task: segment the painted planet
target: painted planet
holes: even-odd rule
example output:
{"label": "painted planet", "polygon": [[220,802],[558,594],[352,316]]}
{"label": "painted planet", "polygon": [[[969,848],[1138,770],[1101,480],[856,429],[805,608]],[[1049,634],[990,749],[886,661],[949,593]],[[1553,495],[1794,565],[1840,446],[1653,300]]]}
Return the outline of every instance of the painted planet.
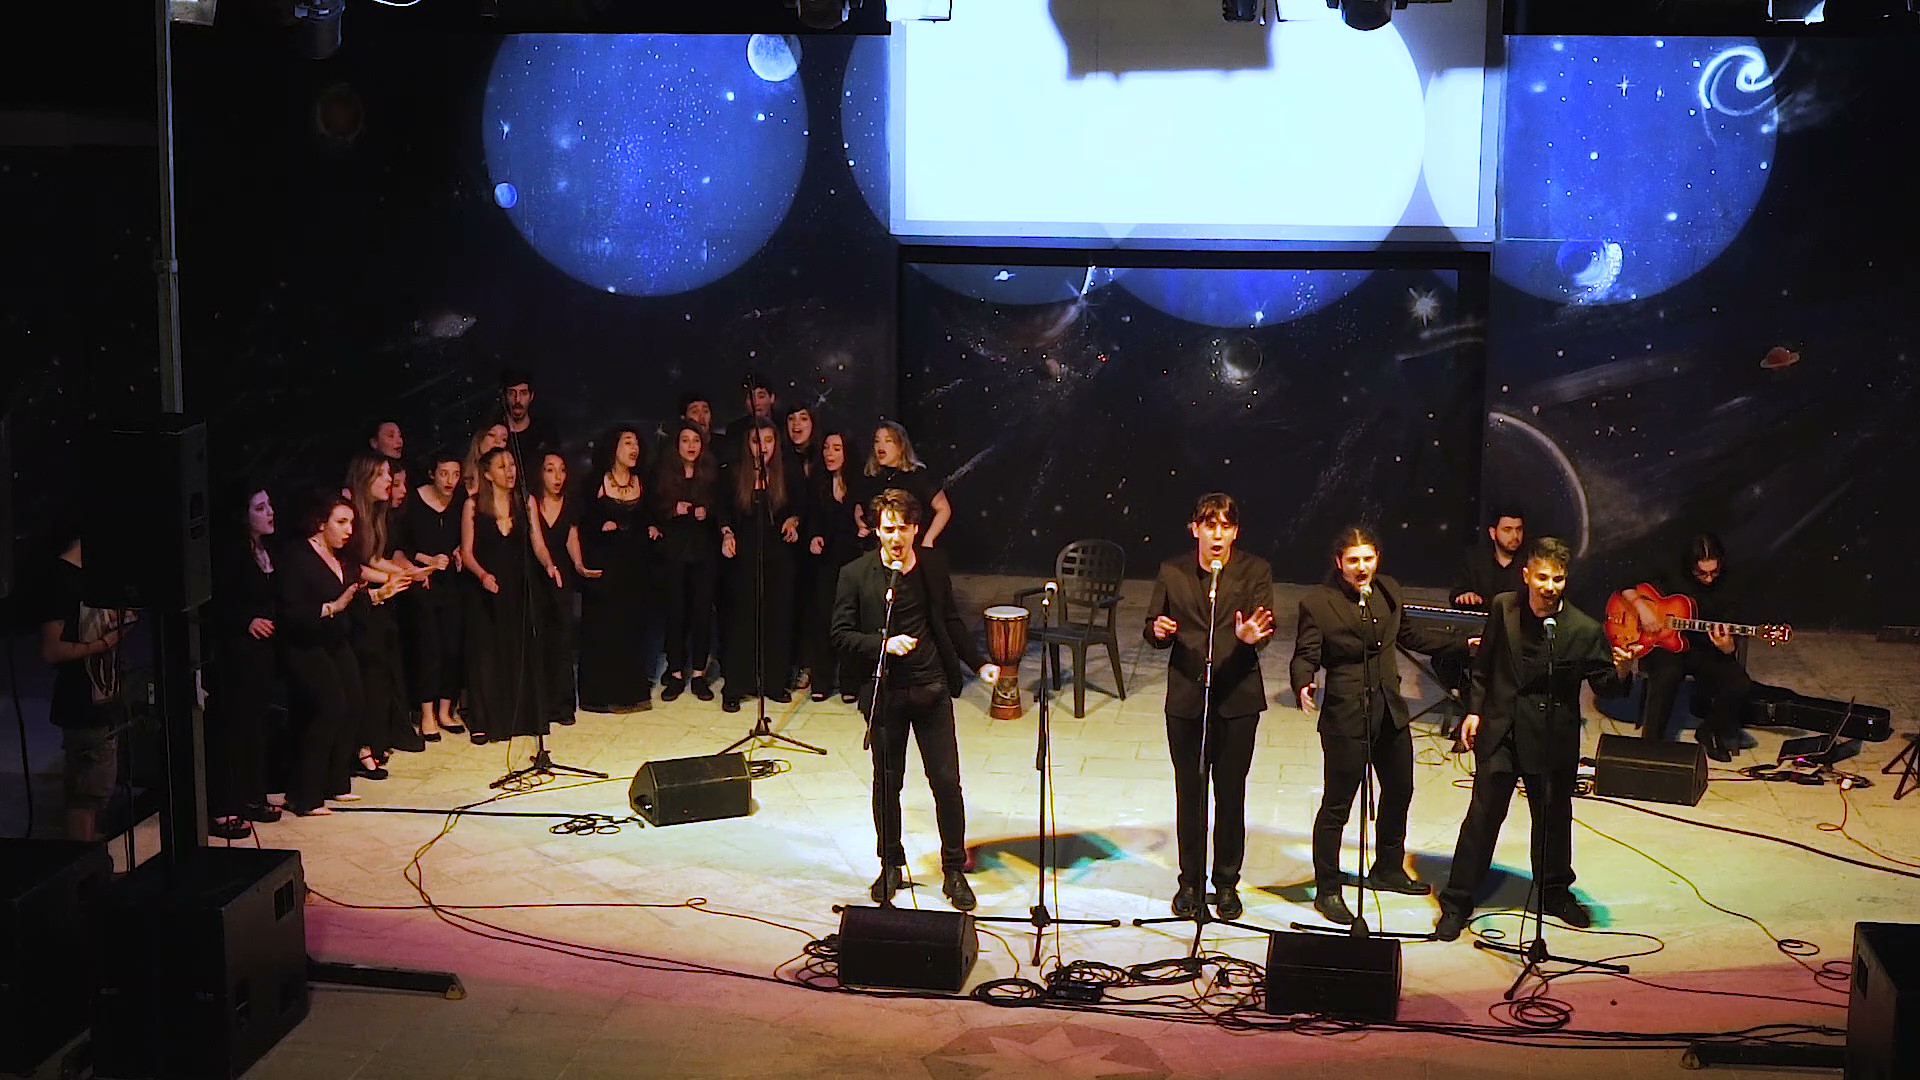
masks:
{"label": "painted planet", "polygon": [[518,200],[518,191],[512,183],[502,182],[495,185],[493,194],[496,204],[503,209],[509,209],[515,206]]}
{"label": "painted planet", "polygon": [[1611,304],[1649,297],[1668,290],[1717,260],[1749,221],[1768,183],[1779,121],[1774,86],[1782,68],[1748,38],[1517,37],[1510,42],[1501,173],[1500,244],[1495,245],[1494,272],[1508,283],[1544,299],[1581,304]]}
{"label": "painted planet", "polygon": [[747,58],[750,69],[762,79],[771,83],[784,82],[797,74],[801,49],[800,38],[796,35],[753,34],[747,41]]}
{"label": "painted planet", "polygon": [[1147,268],[1132,270],[1119,280],[1121,287],[1151,306],[1176,318],[1215,327],[1249,329],[1291,321],[1314,312],[1344,297],[1368,277],[1369,271],[1328,270]]}
{"label": "painted planet", "polygon": [[743,62],[749,42],[745,35],[524,35],[505,38],[494,60],[482,112],[482,134],[489,179],[513,189],[513,203],[502,207],[516,228],[541,255],[570,277],[599,290],[639,297],[678,294],[716,281],[755,257],[785,219],[800,180],[806,155],[808,115],[799,79],[768,83]]}
{"label": "painted planet", "polygon": [[1787,368],[1799,362],[1801,355],[1782,346],[1774,346],[1759,363],[1760,368],[1764,370],[1775,370]]}

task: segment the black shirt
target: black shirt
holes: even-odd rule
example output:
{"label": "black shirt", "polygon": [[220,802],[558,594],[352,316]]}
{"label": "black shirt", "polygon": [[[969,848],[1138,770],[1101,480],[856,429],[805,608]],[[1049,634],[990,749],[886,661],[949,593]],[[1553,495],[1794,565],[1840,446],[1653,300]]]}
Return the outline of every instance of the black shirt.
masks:
{"label": "black shirt", "polygon": [[1483,600],[1473,607],[1484,609],[1489,605],[1494,596],[1507,592],[1525,592],[1524,561],[1516,555],[1507,566],[1500,566],[1495,557],[1495,549],[1491,540],[1484,540],[1468,549],[1464,554],[1462,565],[1450,594],[1450,602],[1457,606],[1466,606],[1457,598],[1467,593],[1477,593]]}
{"label": "black shirt", "polygon": [[[897,488],[912,494],[921,504],[921,533],[923,537],[933,518],[932,498],[943,489],[942,483],[929,468],[924,466],[911,472],[893,468],[881,468],[878,475],[870,476],[860,473],[853,487],[861,507],[866,508],[873,498],[886,489]],[[872,528],[876,523],[870,520],[866,523]],[[862,514],[871,514],[868,510],[863,509]]]}
{"label": "black shirt", "polygon": [[887,656],[887,682],[890,687],[928,686],[945,688],[946,676],[932,638],[928,617],[929,605],[925,590],[925,578],[917,561],[914,568],[901,576],[896,586],[891,634],[913,636],[920,643],[904,656]]}

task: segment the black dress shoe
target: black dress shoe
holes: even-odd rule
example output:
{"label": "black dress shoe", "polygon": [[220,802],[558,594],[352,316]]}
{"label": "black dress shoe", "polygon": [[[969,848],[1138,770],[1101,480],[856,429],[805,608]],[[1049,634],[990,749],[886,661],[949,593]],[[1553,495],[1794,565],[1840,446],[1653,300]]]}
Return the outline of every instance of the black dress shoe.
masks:
{"label": "black dress shoe", "polygon": [[1695,736],[1696,740],[1703,748],[1708,757],[1717,762],[1728,763],[1732,762],[1732,754],[1716,733],[1702,729],[1696,731]]}
{"label": "black dress shoe", "polygon": [[950,869],[944,872],[943,893],[955,909],[964,912],[973,910],[977,903],[976,897],[962,870]]}
{"label": "black dress shoe", "polygon": [[1592,925],[1591,912],[1568,892],[1556,892],[1546,894],[1543,904],[1543,912],[1560,920],[1569,926],[1578,929],[1586,929]]}
{"label": "black dress shoe", "polygon": [[842,704],[856,704],[858,700],[857,694],[847,692],[843,692],[840,697]]}
{"label": "black dress shoe", "polygon": [[689,681],[689,688],[696,698],[702,701],[711,701],[715,696],[706,675],[694,675]]}
{"label": "black dress shoe", "polygon": [[686,689],[686,681],[684,677],[669,675],[663,680],[660,697],[663,702],[670,702],[678,699]]}
{"label": "black dress shoe", "polygon": [[902,869],[896,865],[886,865],[870,887],[870,898],[877,904],[886,904],[902,886]]}
{"label": "black dress shoe", "polygon": [[1470,919],[1470,912],[1457,910],[1443,905],[1440,916],[1434,929],[1434,938],[1441,941],[1454,941],[1460,937]]}
{"label": "black dress shoe", "polygon": [[279,821],[282,817],[282,809],[264,803],[262,804],[250,804],[243,811],[242,816],[252,822],[270,823]]}
{"label": "black dress shoe", "polygon": [[443,735],[437,731],[436,732],[424,733],[421,737],[424,742],[429,743],[437,743],[443,740]]}
{"label": "black dress shoe", "polygon": [[1354,915],[1345,903],[1340,891],[1336,889],[1317,889],[1313,904],[1314,908],[1326,921],[1343,926],[1352,924],[1355,920]]}
{"label": "black dress shoe", "polygon": [[1378,891],[1385,891],[1408,895],[1429,895],[1432,891],[1431,885],[1413,878],[1400,866],[1382,863],[1370,870],[1367,876],[1367,886]]}
{"label": "black dress shoe", "polygon": [[790,690],[783,689],[766,694],[768,700],[783,704],[792,702],[792,694]]}
{"label": "black dress shoe", "polygon": [[370,780],[386,780],[390,774],[384,767],[374,767],[370,768],[362,762],[356,762],[350,773],[355,777]]}
{"label": "black dress shoe", "polygon": [[1221,886],[1216,885],[1215,892],[1214,909],[1217,916],[1224,920],[1238,919],[1244,912],[1243,903],[1234,885]]}
{"label": "black dress shoe", "polygon": [[722,703],[723,711],[730,713],[736,713],[741,711],[742,705],[742,699],[730,695],[725,697]]}
{"label": "black dress shoe", "polygon": [[1171,911],[1176,918],[1189,919],[1196,918],[1200,911],[1202,899],[1198,889],[1190,885],[1180,885],[1171,902]]}
{"label": "black dress shoe", "polygon": [[810,692],[809,697],[812,702],[825,702],[832,696],[831,691],[825,691],[816,689]]}
{"label": "black dress shoe", "polygon": [[443,733],[456,735],[466,733],[468,729],[464,726],[459,724],[444,724],[439,728]]}

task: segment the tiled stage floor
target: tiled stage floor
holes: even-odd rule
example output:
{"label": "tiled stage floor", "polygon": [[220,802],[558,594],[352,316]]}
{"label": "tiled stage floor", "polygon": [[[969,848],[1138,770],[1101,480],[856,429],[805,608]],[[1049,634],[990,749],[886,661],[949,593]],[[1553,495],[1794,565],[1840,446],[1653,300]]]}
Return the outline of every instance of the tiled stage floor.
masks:
{"label": "tiled stage floor", "polygon": [[[419,860],[434,902],[513,931],[566,942],[572,957],[475,935],[424,909],[404,873],[417,852],[444,828],[440,815],[360,813],[373,805],[443,809],[486,797],[488,783],[529,750],[448,740],[422,755],[403,755],[353,812],[262,827],[263,843],[302,849],[310,886],[330,899],[379,909],[309,905],[310,946],[321,958],[458,971],[470,992],[462,1002],[341,989],[318,992],[312,1017],[249,1075],[324,1080],[750,1076],[1053,1077],[1656,1077],[1682,1074],[1678,1050],[1498,1045],[1424,1032],[1235,1033],[1213,1025],[936,1000],[840,995],[690,970],[700,964],[764,977],[837,925],[833,905],[860,902],[875,871],[859,717],[837,701],[774,707],[777,728],[830,749],[825,757],[767,749],[792,768],[753,785],[755,812],[743,819],[585,835],[552,835],[552,819],[464,817]],[[1631,961],[1635,982],[1585,973],[1552,984],[1580,1030],[1725,1032],[1767,1023],[1845,1025],[1845,999],[1776,948],[1770,935],[1816,943],[1810,965],[1847,958],[1854,921],[1920,919],[1920,880],[1857,868],[1775,844],[1655,818],[1633,808],[1579,801],[1575,837],[1578,889],[1599,917],[1595,933],[1549,932],[1555,949],[1588,958],[1660,949]],[[1164,657],[1125,634],[1126,702],[1093,692],[1085,719],[1055,709],[1054,786],[1058,828],[1082,860],[1060,872],[1056,915],[1128,919],[1165,914],[1173,879],[1171,784],[1161,709]],[[1920,862],[1920,796],[1896,804],[1878,769],[1904,741],[1870,744],[1852,765],[1877,783],[1843,797],[1838,787],[1741,782],[1722,769],[1699,807],[1656,807],[1688,820],[1732,826],[1889,866],[1865,848]],[[957,706],[980,914],[1023,915],[1033,900],[1034,722],[989,720],[978,685]],[[1310,917],[1307,829],[1318,795],[1320,756],[1311,720],[1279,704],[1263,717],[1250,789],[1247,921],[1274,926]],[[557,760],[611,773],[612,782],[556,785],[488,809],[626,815],[626,782],[644,761],[715,752],[745,730],[752,711],[730,717],[690,696],[640,715],[583,715],[549,742]],[[1906,731],[1920,702],[1920,650],[1849,635],[1804,633],[1788,646],[1754,655],[1755,676],[1809,693],[1889,705]],[[1463,941],[1406,945],[1402,1018],[1487,1025],[1516,967]],[[1423,724],[1409,849],[1421,877],[1443,879],[1467,797],[1465,765]],[[1070,930],[1046,941],[1050,956],[1123,965],[1184,955],[1188,941],[1177,927]],[[902,902],[942,907],[931,803],[915,762],[907,781],[907,845],[920,888]],[[1029,975],[1030,928],[1015,924],[984,938],[974,981]],[[1519,905],[1526,894],[1527,810],[1516,798],[1495,867],[1506,874],[1491,904]],[[1282,589],[1280,631],[1264,662],[1270,692],[1283,696],[1295,589]],[[1431,898],[1386,897],[1387,929],[1428,931],[1437,910]],[[1263,963],[1264,936],[1230,929],[1207,934],[1207,948]],[[1010,590],[1011,582],[976,578],[961,583],[979,607]],[[1781,733],[1759,730],[1760,746],[1735,765],[1770,760]],[[1122,625],[1137,628],[1147,585],[1133,584]],[[1434,688],[1405,668],[1409,696],[1432,701]],[[1589,709],[1588,743],[1617,725]],[[1478,925],[1514,932],[1515,919],[1499,915]],[[548,905],[487,911],[472,905]]]}

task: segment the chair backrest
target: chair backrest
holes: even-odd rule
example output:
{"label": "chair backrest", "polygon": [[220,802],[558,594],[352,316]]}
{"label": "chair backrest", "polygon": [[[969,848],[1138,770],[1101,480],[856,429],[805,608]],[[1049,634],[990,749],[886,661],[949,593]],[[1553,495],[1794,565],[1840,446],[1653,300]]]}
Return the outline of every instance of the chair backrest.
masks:
{"label": "chair backrest", "polygon": [[1067,622],[1090,623],[1102,603],[1118,595],[1125,573],[1125,552],[1118,543],[1102,539],[1081,539],[1067,545],[1058,553],[1054,578],[1059,582],[1062,605],[1061,618]]}

